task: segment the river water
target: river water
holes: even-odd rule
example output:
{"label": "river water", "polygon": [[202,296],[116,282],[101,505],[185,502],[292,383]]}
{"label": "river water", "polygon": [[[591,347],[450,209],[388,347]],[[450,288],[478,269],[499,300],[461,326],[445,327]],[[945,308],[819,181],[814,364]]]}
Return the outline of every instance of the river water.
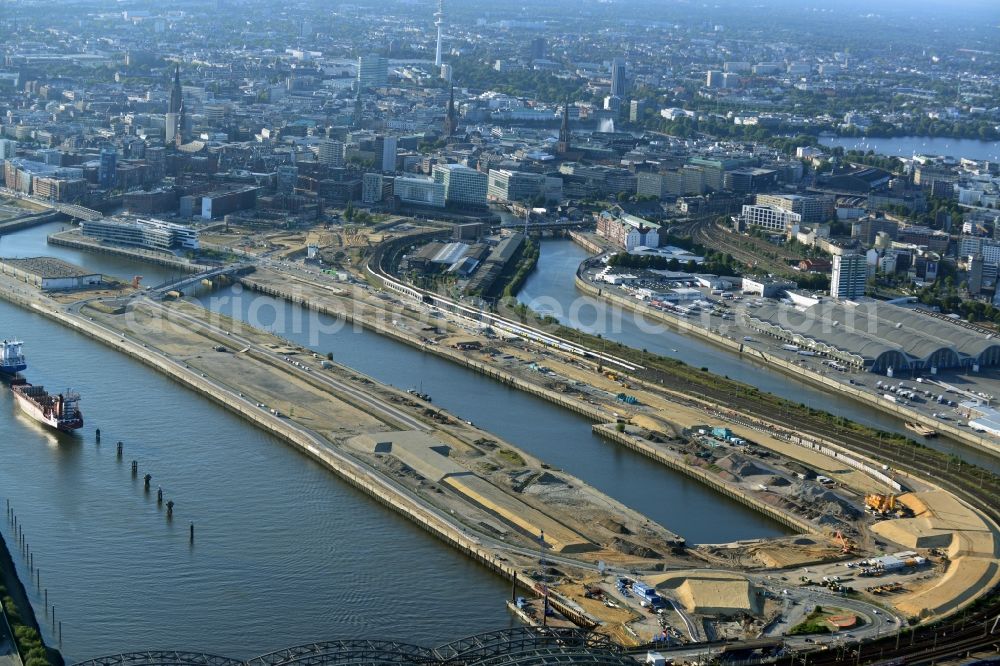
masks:
{"label": "river water", "polygon": [[[152,370],[40,316],[0,300],[0,335],[24,338],[29,361],[28,379],[60,389],[68,383],[81,392],[88,427],[74,436],[55,435],[20,414],[6,390],[0,390],[0,503],[9,500],[26,534],[42,583],[36,588],[24,558],[14,555],[48,641],[58,643],[43,603],[45,588],[62,624],[63,649],[68,662],[109,653],[154,648],[181,648],[244,657],[302,642],[349,637],[387,638],[432,644],[511,625],[504,603],[506,583],[358,492],[289,447]],[[782,527],[680,475],[594,437],[586,419],[375,334],[346,330],[319,340],[317,348],[366,373],[405,388],[421,386],[439,404],[583,478],[694,542],[715,542],[785,533]],[[45,245],[45,236],[62,225],[47,225],[0,238],[0,256],[56,256],[122,279],[144,274],[147,283],[166,282],[174,272],[108,256]],[[216,308],[240,316],[250,295],[223,291],[215,297],[242,296]],[[154,498],[157,485],[177,504],[170,523]],[[0,530],[13,547],[11,524],[0,518]],[[144,493],[140,477],[153,474],[153,491]],[[196,544],[188,546],[188,523],[196,522]],[[115,441],[125,441],[125,458],[116,460]],[[276,314],[293,306],[275,301],[270,304]],[[139,477],[131,477],[129,462],[139,461]],[[92,433],[100,427],[104,442],[98,447]]]}
{"label": "river water", "polygon": [[[511,620],[503,604],[508,584],[397,515],[366,497],[288,446],[148,368],[39,316],[0,300],[0,329],[24,338],[29,359],[28,378],[57,389],[70,382],[82,395],[87,427],[75,436],[56,435],[21,415],[7,390],[0,392],[0,502],[9,499],[26,534],[58,621],[63,620],[63,647],[68,662],[113,652],[153,648],[182,648],[243,657],[314,640],[350,637],[383,637],[433,643],[508,626]],[[44,591],[30,585],[24,559],[14,556],[41,621]],[[168,523],[154,496],[158,484],[176,504],[174,520]],[[152,493],[143,492],[141,476],[153,474]],[[7,543],[15,544],[8,521],[0,520]],[[125,441],[125,458],[116,461],[115,441]],[[196,544],[189,548],[187,529],[196,522]],[[139,478],[132,478],[129,467],[132,459],[139,461]],[[94,444],[94,427],[102,428],[102,445]],[[48,640],[56,644],[48,624],[43,621]]]}
{"label": "river water", "polygon": [[854,149],[866,152],[872,150],[879,154],[898,157],[911,157],[915,154],[937,155],[980,160],[1000,161],[1000,142],[993,142],[970,139],[957,139],[938,137],[908,137],[879,138],[875,137],[823,137],[820,142],[825,146],[833,147],[840,146],[847,150]]}
{"label": "river water", "polygon": [[[711,372],[746,383],[789,400],[827,411],[866,425],[912,437],[897,419],[845,397],[825,392],[762,364],[749,362],[735,354],[694,336],[690,336],[668,329],[665,325],[643,320],[622,308],[608,305],[576,290],[574,275],[579,264],[591,255],[572,240],[556,239],[541,242],[538,266],[525,282],[518,296],[519,300],[537,312],[553,316],[562,323],[632,347],[679,359],[695,367],[707,367]],[[950,440],[940,438],[925,441],[928,446],[960,455],[967,460],[995,472],[1000,472],[1000,460]]]}

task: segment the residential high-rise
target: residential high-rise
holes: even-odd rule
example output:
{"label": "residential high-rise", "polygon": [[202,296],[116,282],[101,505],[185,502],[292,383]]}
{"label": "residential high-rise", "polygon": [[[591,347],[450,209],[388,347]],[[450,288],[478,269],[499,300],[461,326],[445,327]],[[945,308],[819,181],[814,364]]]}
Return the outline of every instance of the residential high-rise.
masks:
{"label": "residential high-rise", "polygon": [[323,140],[318,143],[318,149],[317,158],[320,163],[326,166],[333,167],[343,167],[345,162],[345,146],[343,142],[332,140]]}
{"label": "residential high-rise", "polygon": [[865,255],[856,253],[846,253],[841,255],[834,255],[830,293],[833,298],[842,299],[854,299],[864,296],[868,270],[867,261]]}
{"label": "residential high-rise", "polygon": [[624,59],[620,58],[615,58],[612,63],[611,68],[611,96],[621,98],[625,98],[627,91],[626,66]]}
{"label": "residential high-rise", "polygon": [[388,60],[383,56],[375,54],[367,54],[369,55],[360,56],[358,62],[358,84],[359,90],[373,89],[387,85],[388,79]]}
{"label": "residential high-rise", "polygon": [[105,148],[101,150],[98,174],[98,181],[100,186],[107,189],[113,187],[115,183],[115,174],[117,163],[117,154],[114,148]]}

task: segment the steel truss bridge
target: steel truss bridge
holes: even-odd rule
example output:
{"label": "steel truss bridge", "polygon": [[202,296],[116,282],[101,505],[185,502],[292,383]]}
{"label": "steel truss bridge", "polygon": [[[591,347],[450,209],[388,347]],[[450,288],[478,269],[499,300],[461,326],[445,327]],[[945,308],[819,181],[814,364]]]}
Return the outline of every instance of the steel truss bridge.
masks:
{"label": "steel truss bridge", "polygon": [[77,663],[76,666],[372,666],[378,665],[429,666],[492,666],[507,665],[542,666],[550,664],[592,664],[598,666],[635,666],[637,662],[606,636],[575,628],[519,627],[476,635],[433,648],[403,642],[380,640],[343,640],[319,642],[290,647],[244,661],[210,654],[180,651],[145,651],[106,656]]}

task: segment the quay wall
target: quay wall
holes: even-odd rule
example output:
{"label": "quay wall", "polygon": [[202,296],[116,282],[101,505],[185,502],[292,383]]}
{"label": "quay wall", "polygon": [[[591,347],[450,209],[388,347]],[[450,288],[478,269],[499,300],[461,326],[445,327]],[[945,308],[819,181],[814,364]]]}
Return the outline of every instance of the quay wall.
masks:
{"label": "quay wall", "polygon": [[638,437],[617,430],[607,425],[597,424],[592,427],[595,432],[608,439],[631,450],[635,451],[664,465],[694,478],[718,492],[796,531],[804,533],[813,533],[817,528],[806,521],[800,519],[789,513],[776,508],[754,497],[743,489],[723,481],[707,471],[685,464],[680,460],[659,450],[651,443]]}
{"label": "quay wall", "polygon": [[111,246],[95,242],[82,241],[77,239],[68,238],[61,234],[52,234],[46,239],[49,244],[104,254],[113,255],[169,267],[191,273],[197,273],[205,270],[207,266],[191,263],[178,258],[173,258],[162,253]]}
{"label": "quay wall", "polygon": [[6,222],[0,223],[0,234],[10,233],[53,222],[64,217],[59,211],[50,211],[34,214],[27,215]]}

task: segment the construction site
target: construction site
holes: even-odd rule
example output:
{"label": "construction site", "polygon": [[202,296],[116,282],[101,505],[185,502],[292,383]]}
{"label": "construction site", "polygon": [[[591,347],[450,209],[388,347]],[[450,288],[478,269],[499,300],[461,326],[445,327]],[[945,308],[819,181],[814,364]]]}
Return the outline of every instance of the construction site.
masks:
{"label": "construction site", "polygon": [[[1000,578],[996,562],[1000,544],[994,522],[939,487],[837,446],[767,421],[531,341],[478,326],[424,302],[403,300],[361,282],[317,270],[276,270],[260,266],[241,280],[244,286],[340,316],[586,415],[601,436],[687,475],[793,529],[791,537],[692,547],[676,534],[521,449],[438,408],[420,396],[394,389],[291,343],[183,300],[161,302],[141,297],[137,284],[115,299],[102,292],[63,301],[68,309],[40,294],[32,300],[58,309],[60,321],[134,353],[290,441],[346,477],[376,479],[387,500],[488,562],[552,603],[522,603],[518,613],[530,621],[589,623],[627,645],[667,637],[681,644],[723,636],[745,639],[766,635],[820,595],[824,605],[852,612],[864,626],[874,627],[879,605],[902,620],[942,617],[970,602]],[[845,563],[887,557],[901,559],[902,567],[869,566],[866,575]],[[354,238],[344,261],[365,254],[372,237]],[[286,248],[300,250],[324,238],[289,236]]]}

